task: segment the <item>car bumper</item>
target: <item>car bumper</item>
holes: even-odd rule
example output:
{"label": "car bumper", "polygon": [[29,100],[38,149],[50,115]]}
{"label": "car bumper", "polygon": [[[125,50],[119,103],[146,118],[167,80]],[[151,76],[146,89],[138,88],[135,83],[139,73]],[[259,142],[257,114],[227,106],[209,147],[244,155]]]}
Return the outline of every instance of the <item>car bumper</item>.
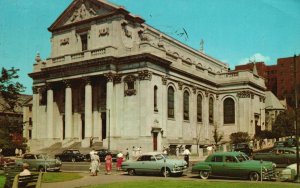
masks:
{"label": "car bumper", "polygon": [[60,167],[47,167],[47,171],[59,171],[60,169]]}

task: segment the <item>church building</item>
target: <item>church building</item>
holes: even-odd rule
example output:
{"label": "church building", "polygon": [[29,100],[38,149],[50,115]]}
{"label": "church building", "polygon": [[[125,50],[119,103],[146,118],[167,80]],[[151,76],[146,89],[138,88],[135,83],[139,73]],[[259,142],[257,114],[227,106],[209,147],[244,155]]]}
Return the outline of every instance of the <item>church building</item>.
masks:
{"label": "church building", "polygon": [[164,146],[177,145],[190,146],[194,147],[198,144],[214,143],[213,134],[214,129],[225,136],[223,141],[228,141],[230,133],[239,132],[248,132],[252,137],[257,129],[264,130],[265,111],[261,110],[265,107],[265,84],[263,79],[253,72],[247,71],[229,71],[228,65],[202,52],[194,49],[184,44],[147,24],[143,18],[134,15],[122,7],[103,0],[74,0],[48,29],[51,33],[51,56],[44,60],[37,54],[33,70],[29,75],[33,80],[32,119],[32,127],[27,127],[31,135],[29,142],[30,148],[41,149],[59,143],[66,147],[76,143],[83,147],[89,147],[91,140],[105,148],[123,151],[127,148],[142,147],[144,152],[149,151],[161,151]]}

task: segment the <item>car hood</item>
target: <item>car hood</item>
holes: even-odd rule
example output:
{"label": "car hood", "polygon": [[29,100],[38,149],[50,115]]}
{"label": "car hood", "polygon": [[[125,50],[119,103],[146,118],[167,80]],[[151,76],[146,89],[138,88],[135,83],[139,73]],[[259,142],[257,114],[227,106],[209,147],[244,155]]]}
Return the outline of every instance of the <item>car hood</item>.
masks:
{"label": "car hood", "polygon": [[187,162],[183,160],[173,159],[166,159],[166,162],[171,163],[178,165],[187,165]]}
{"label": "car hood", "polygon": [[269,168],[273,168],[274,164],[273,162],[267,161],[262,161],[262,164],[261,161],[257,160],[246,160],[248,161],[243,161],[242,163],[250,165],[263,165],[265,167]]}

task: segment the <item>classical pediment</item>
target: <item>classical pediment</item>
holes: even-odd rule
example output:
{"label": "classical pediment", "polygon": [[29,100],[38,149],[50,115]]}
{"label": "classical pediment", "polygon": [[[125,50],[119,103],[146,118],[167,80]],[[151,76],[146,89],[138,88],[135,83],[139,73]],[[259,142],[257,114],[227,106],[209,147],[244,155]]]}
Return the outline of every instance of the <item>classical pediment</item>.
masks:
{"label": "classical pediment", "polygon": [[69,6],[59,17],[49,28],[50,31],[56,30],[62,27],[70,25],[94,18],[103,16],[108,15],[115,12],[117,10],[122,8],[101,0],[74,0]]}

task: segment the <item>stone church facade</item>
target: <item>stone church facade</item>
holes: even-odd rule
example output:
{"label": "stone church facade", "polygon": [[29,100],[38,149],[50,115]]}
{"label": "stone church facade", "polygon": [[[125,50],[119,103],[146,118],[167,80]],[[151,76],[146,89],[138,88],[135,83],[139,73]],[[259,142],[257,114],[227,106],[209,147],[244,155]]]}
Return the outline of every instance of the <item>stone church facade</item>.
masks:
{"label": "stone church facade", "polygon": [[265,107],[265,87],[264,80],[251,72],[245,71],[228,71],[228,65],[188,46],[146,24],[143,19],[130,13],[122,7],[100,0],[74,0],[48,29],[52,33],[51,42],[51,56],[44,61],[38,54],[36,57],[33,72],[29,74],[33,81],[32,121],[30,147],[37,149],[48,147],[59,142],[66,147],[78,142],[83,147],[88,147],[91,139],[106,148],[121,150],[135,146],[142,147],[144,151],[161,151],[163,146],[176,145],[190,145],[194,146],[198,143],[213,143],[213,131],[216,127],[219,132],[225,135],[224,141],[228,140],[231,133],[239,131],[247,132],[253,136],[256,128],[263,129],[264,113],[259,110]]}

